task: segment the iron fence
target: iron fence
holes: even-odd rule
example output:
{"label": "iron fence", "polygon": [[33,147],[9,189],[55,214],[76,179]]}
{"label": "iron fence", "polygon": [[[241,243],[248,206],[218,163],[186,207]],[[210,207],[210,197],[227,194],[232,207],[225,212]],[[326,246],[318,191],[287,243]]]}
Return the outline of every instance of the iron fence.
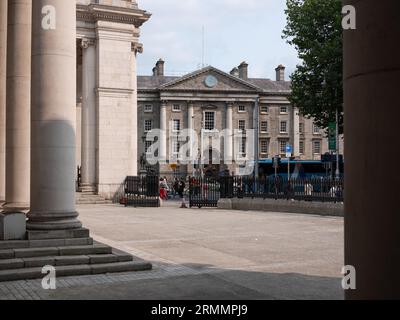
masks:
{"label": "iron fence", "polygon": [[142,177],[134,176],[130,176],[125,179],[124,186],[124,196],[123,203],[125,206],[142,207],[160,207],[159,186],[159,180],[158,176],[146,176]]}
{"label": "iron fence", "polygon": [[218,178],[208,177],[190,177],[189,180],[189,204],[191,208],[194,207],[202,208],[203,207],[217,207],[218,201],[221,197],[220,186],[220,182]]}
{"label": "iron fence", "polygon": [[247,198],[280,199],[306,201],[333,202],[343,202],[344,181],[343,178],[338,179],[324,178],[315,178],[309,179],[295,178],[289,180],[279,176],[275,177],[258,178],[250,177],[220,177],[221,191],[221,198]]}

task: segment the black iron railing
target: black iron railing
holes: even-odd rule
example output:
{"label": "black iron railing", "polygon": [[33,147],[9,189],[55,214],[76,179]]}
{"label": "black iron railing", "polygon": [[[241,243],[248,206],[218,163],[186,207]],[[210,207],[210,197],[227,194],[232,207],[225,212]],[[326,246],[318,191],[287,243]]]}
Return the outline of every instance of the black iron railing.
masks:
{"label": "black iron railing", "polygon": [[220,182],[218,178],[202,177],[193,177],[189,179],[189,203],[191,208],[194,207],[202,208],[203,207],[217,207],[219,198],[221,197]]}
{"label": "black iron railing", "polygon": [[275,199],[280,199],[306,201],[335,202],[343,202],[344,181],[343,178],[338,179],[322,178],[303,179],[301,178],[291,179],[289,180],[278,176],[276,177],[256,178],[252,177],[220,177],[221,193],[221,198],[252,198]]}
{"label": "black iron railing", "polygon": [[146,176],[142,177],[134,176],[130,176],[125,179],[124,186],[124,197],[123,202],[125,206],[144,207],[160,207],[159,188],[159,180],[158,176]]}

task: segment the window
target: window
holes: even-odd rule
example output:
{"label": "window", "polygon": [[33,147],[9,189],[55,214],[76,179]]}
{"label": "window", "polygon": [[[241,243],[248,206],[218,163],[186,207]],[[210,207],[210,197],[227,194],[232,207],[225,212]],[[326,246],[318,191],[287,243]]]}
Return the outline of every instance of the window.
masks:
{"label": "window", "polygon": [[305,152],[305,145],[304,141],[300,141],[299,146],[299,152],[302,156]]}
{"label": "window", "polygon": [[313,153],[316,154],[321,154],[321,141],[316,140],[318,141],[313,141]]}
{"label": "window", "polygon": [[145,141],[145,153],[149,153],[149,150],[153,143],[152,141]]}
{"label": "window", "polygon": [[269,153],[269,143],[267,139],[261,139],[260,144],[260,148],[261,154],[264,154],[265,155]]}
{"label": "window", "polygon": [[150,104],[148,104],[144,106],[144,112],[149,113],[153,112],[153,106]]}
{"label": "window", "polygon": [[268,106],[263,105],[262,107],[261,105],[261,113],[268,113],[269,111],[269,110]]}
{"label": "window", "polygon": [[313,134],[320,134],[321,129],[317,126],[318,125],[313,124]]}
{"label": "window", "polygon": [[286,106],[282,107],[280,107],[280,113],[283,114],[287,114],[288,112],[288,107]]}
{"label": "window", "polygon": [[286,149],[288,142],[289,141],[284,140],[280,140],[279,145],[280,154],[286,154]]}
{"label": "window", "polygon": [[289,132],[286,130],[288,129],[287,126],[287,121],[281,121],[280,124],[280,133],[285,133]]}
{"label": "window", "polygon": [[265,133],[269,132],[268,131],[268,122],[266,121],[262,121],[260,125],[260,132]]}
{"label": "window", "polygon": [[180,151],[180,149],[181,145],[179,141],[174,140],[172,143],[172,147],[173,153],[175,156],[179,155]]}
{"label": "window", "polygon": [[173,104],[173,112],[180,112],[181,110],[181,105],[179,104]]}
{"label": "window", "polygon": [[300,134],[304,134],[304,123],[300,123],[299,126],[299,130]]}
{"label": "window", "polygon": [[246,146],[247,142],[246,137],[242,137],[239,144],[239,157],[244,158],[246,157]]}
{"label": "window", "polygon": [[153,121],[151,120],[145,120],[144,125],[144,131],[147,132],[151,131],[153,128]]}
{"label": "window", "polygon": [[246,121],[244,120],[239,120],[238,123],[238,127],[240,131],[245,131],[246,129]]}
{"label": "window", "polygon": [[181,128],[181,121],[178,119],[174,119],[173,122],[173,126],[172,131],[176,133],[179,132],[180,132]]}
{"label": "window", "polygon": [[208,111],[204,113],[204,120],[205,118],[204,125],[204,129],[210,131],[215,130],[215,112],[208,112]]}
{"label": "window", "polygon": [[238,108],[238,111],[241,112],[246,112],[246,107],[242,105],[241,104]]}

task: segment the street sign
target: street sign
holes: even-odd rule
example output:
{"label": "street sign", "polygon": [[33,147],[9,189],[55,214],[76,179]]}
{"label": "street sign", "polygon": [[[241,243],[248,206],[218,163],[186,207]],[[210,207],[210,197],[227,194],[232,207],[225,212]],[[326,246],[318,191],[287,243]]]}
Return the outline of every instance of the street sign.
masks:
{"label": "street sign", "polygon": [[334,122],[330,122],[329,125],[328,130],[329,146],[329,150],[332,151],[336,151],[337,147],[336,134],[336,123]]}
{"label": "street sign", "polygon": [[292,146],[288,144],[286,147],[286,157],[288,158],[292,157],[293,150]]}

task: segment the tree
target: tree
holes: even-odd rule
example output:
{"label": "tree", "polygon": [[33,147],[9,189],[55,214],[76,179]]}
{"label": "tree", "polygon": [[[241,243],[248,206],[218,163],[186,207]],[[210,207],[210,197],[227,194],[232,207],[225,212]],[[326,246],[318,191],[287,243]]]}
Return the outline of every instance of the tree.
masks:
{"label": "tree", "polygon": [[298,51],[298,55],[302,62],[291,76],[292,93],[289,98],[290,102],[299,108],[301,114],[309,118],[314,118],[316,124],[322,128],[326,129],[328,125],[336,119],[336,110],[339,110],[339,122],[342,129],[343,123],[343,54],[341,15],[342,5],[341,0],[287,0],[287,8],[285,12],[287,16],[287,25],[283,32],[283,38]]}

